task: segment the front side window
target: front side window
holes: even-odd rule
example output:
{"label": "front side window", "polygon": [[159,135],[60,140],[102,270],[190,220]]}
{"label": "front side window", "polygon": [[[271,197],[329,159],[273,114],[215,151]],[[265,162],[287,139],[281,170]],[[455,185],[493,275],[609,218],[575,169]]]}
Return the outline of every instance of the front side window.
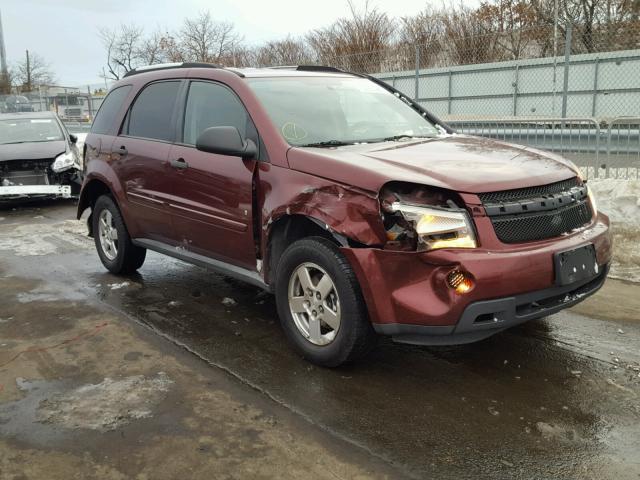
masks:
{"label": "front side window", "polygon": [[293,77],[248,78],[248,83],[266,110],[272,121],[290,145],[301,146],[323,142],[366,143],[381,141],[387,138],[403,136],[429,137],[439,135],[439,129],[400,98],[370,80],[362,78],[335,76],[311,77]]}
{"label": "front side window", "polygon": [[235,94],[228,88],[218,84],[207,82],[194,81],[190,84],[185,113],[183,136],[183,143],[189,145],[195,145],[198,137],[206,128],[220,126],[233,126],[237,128],[243,138],[255,138],[253,125],[243,105]]}
{"label": "front side window", "polygon": [[59,141],[64,140],[64,135],[59,125],[54,119],[48,118],[20,118],[16,119],[0,120],[0,144],[12,144],[38,142]]}
{"label": "front side window", "polygon": [[150,84],[139,94],[129,112],[126,130],[127,135],[137,137],[167,141],[174,141],[173,114],[180,85],[180,81],[164,81]]}
{"label": "front side window", "polygon": [[117,115],[121,107],[131,89],[131,85],[126,85],[114,89],[106,96],[99,109],[92,125],[91,132],[99,134],[107,134],[113,128],[116,115]]}

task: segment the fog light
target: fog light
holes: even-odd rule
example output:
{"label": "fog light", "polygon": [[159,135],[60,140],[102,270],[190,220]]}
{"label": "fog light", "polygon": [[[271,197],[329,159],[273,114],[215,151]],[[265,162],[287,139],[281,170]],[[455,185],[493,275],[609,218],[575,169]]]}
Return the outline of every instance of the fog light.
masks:
{"label": "fog light", "polygon": [[471,276],[459,270],[454,270],[448,274],[447,279],[447,283],[450,288],[454,289],[456,293],[461,295],[470,292],[474,288],[475,284]]}

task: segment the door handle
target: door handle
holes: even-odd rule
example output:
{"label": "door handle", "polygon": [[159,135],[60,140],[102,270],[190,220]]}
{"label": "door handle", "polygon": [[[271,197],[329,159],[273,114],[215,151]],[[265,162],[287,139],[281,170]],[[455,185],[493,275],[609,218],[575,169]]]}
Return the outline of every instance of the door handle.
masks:
{"label": "door handle", "polygon": [[113,152],[113,153],[117,154],[121,156],[126,156],[128,153],[128,151],[125,146],[121,146],[121,147]]}
{"label": "door handle", "polygon": [[172,167],[178,169],[187,169],[188,167],[188,163],[183,159],[185,158],[179,158],[177,159],[173,159],[169,162],[171,166]]}

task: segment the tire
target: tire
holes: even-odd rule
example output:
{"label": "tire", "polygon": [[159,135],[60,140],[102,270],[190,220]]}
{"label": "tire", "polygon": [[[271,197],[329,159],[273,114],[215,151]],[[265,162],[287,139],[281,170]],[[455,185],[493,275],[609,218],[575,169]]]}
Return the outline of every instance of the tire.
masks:
{"label": "tire", "polygon": [[[321,237],[311,237],[294,242],[283,253],[276,270],[276,303],[282,327],[290,343],[305,359],[323,367],[336,367],[363,357],[375,345],[376,335],[369,320],[366,307],[357,278],[346,258],[333,243]],[[326,279],[325,274],[329,276],[330,288]],[[314,290],[305,288],[309,283]]]}
{"label": "tire", "polygon": [[[143,265],[146,255],[146,249],[134,245],[131,240],[119,209],[110,195],[102,195],[97,200],[92,211],[92,224],[96,249],[101,260],[106,269],[115,274],[126,274],[133,273]],[[108,234],[115,231],[116,236]],[[100,220],[104,220],[102,226]]]}

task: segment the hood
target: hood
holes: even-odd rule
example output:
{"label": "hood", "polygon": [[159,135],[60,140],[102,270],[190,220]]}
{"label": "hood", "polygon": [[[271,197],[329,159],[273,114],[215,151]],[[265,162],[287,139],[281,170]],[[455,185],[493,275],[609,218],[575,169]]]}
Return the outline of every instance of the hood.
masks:
{"label": "hood", "polygon": [[66,151],[66,143],[63,139],[59,141],[38,142],[11,144],[0,144],[0,161],[17,160],[27,160],[52,159]]}
{"label": "hood", "polygon": [[391,142],[330,148],[291,148],[287,155],[290,168],[367,190],[377,192],[388,181],[404,181],[470,193],[479,193],[542,185],[571,178],[577,174],[570,162],[557,155],[527,147],[505,143],[490,139],[456,134],[443,136],[432,139],[408,142]]}

